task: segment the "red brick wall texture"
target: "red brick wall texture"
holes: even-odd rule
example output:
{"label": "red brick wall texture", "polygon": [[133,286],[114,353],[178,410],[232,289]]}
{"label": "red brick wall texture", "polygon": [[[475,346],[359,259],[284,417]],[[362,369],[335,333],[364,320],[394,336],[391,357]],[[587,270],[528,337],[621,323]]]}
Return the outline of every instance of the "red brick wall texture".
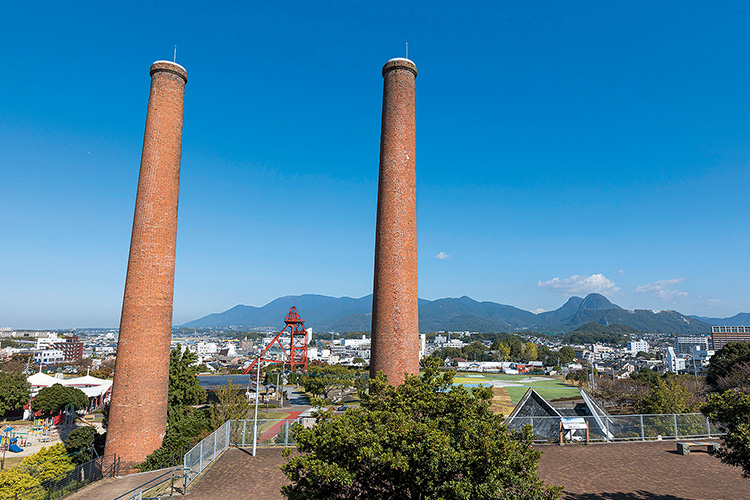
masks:
{"label": "red brick wall texture", "polygon": [[385,372],[390,383],[397,385],[404,381],[405,373],[417,374],[419,369],[419,340],[418,317],[415,148],[415,81],[417,73],[416,65],[408,59],[397,58],[389,61],[383,67],[384,84],[378,195],[372,321],[371,378],[379,371]]}
{"label": "red brick wall texture", "polygon": [[161,446],[166,427],[169,362],[172,316],[176,236],[184,97],[187,74],[184,68],[172,62],[157,61],[150,67],[151,83],[127,274],[120,327],[105,454],[118,454],[126,470],[144,460],[147,455]]}

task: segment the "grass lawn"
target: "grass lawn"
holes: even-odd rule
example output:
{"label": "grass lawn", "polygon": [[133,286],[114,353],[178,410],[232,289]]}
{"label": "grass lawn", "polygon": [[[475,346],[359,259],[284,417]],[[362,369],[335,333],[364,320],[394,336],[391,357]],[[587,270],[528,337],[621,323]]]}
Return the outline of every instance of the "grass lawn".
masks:
{"label": "grass lawn", "polygon": [[566,384],[562,379],[543,376],[515,375],[497,374],[478,374],[461,372],[457,374],[454,380],[454,384],[465,384],[469,385],[482,384],[490,385],[492,381],[499,381],[520,384],[517,386],[507,386],[505,388],[513,404],[517,404],[529,388],[532,388],[544,398],[550,400],[560,398],[577,396],[580,393],[576,387]]}

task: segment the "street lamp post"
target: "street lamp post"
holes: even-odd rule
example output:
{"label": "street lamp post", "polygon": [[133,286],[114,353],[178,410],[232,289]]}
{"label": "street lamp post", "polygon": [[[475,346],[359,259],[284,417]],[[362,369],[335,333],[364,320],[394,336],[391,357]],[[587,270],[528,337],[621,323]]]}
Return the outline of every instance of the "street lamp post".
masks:
{"label": "street lamp post", "polygon": [[256,456],[257,434],[257,421],[258,413],[259,391],[259,385],[260,365],[260,361],[256,365],[256,386],[255,405],[254,416],[253,437],[252,452],[252,456]]}

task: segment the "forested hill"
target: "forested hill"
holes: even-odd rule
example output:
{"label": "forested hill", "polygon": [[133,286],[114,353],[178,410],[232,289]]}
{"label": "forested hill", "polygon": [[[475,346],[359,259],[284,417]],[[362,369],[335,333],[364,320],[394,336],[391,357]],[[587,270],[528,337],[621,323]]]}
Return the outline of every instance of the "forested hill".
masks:
{"label": "forested hill", "polygon": [[[467,297],[441,299],[430,301],[419,299],[419,323],[421,332],[446,331],[501,332],[536,330],[542,332],[571,332],[585,325],[592,323],[604,326],[616,324],[631,327],[636,331],[685,334],[701,334],[710,333],[710,325],[700,319],[683,315],[677,311],[633,310],[623,309],[600,294],[590,294],[583,298],[573,296],[557,310],[537,314],[512,306],[487,301],[480,302]],[[262,307],[239,305],[221,313],[212,314],[187,323],[182,327],[224,327],[235,326],[249,328],[284,327],[283,319],[293,304],[308,326],[317,331],[366,331],[370,330],[372,295],[359,298],[335,297],[309,294],[304,295],[281,297]]]}

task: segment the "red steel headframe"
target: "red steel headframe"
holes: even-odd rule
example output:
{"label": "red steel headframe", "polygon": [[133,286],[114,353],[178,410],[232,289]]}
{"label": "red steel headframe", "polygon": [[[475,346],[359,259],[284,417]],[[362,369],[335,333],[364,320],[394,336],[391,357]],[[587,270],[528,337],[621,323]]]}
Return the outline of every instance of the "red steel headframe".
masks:
{"label": "red steel headframe", "polygon": [[[307,351],[308,343],[307,332],[304,327],[304,322],[298,314],[295,306],[292,306],[284,321],[286,325],[262,351],[259,355],[242,373],[248,374],[259,361],[275,363],[284,363],[286,358],[290,365],[290,371],[294,372],[296,367],[302,371],[307,372],[308,368],[308,360]],[[265,358],[266,352],[275,345],[282,350],[283,355],[281,360],[275,359]],[[290,336],[289,354],[280,341],[283,334],[288,331]]]}

